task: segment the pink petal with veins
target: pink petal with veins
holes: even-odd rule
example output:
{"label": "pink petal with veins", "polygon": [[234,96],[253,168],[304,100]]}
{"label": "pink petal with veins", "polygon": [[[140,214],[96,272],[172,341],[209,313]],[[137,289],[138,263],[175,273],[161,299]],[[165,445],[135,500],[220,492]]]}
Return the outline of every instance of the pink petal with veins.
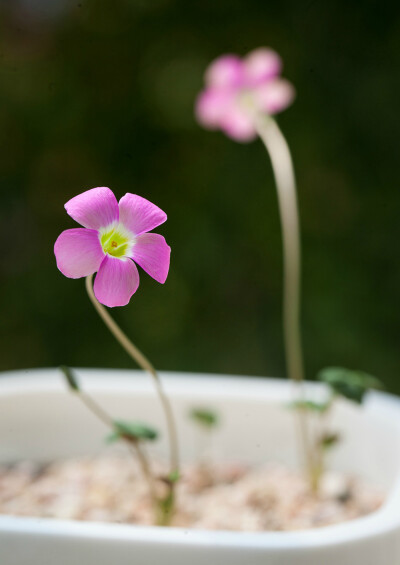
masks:
{"label": "pink petal with veins", "polygon": [[273,114],[278,113],[288,107],[293,101],[295,97],[295,91],[293,86],[287,81],[283,79],[276,79],[255,89],[254,94],[256,102],[260,110]]}
{"label": "pink petal with veins", "polygon": [[122,224],[136,236],[153,229],[163,223],[167,220],[167,215],[158,207],[146,199],[134,194],[128,193],[119,200],[119,217]]}
{"label": "pink petal with veins", "polygon": [[135,244],[130,255],[132,259],[153,278],[160,283],[164,283],[168,274],[170,262],[170,255],[171,249],[167,244],[164,237],[158,234],[152,233],[148,233],[138,236]]}
{"label": "pink petal with veins", "polygon": [[211,63],[206,71],[205,77],[205,81],[208,86],[220,88],[234,88],[241,85],[244,79],[244,75],[243,62],[238,56],[229,54],[228,55],[224,55],[218,58]]}
{"label": "pink petal with veins", "polygon": [[63,231],[57,239],[54,246],[54,251],[56,258],[57,266],[62,273],[66,276],[74,279],[89,276],[98,270],[104,257],[104,253],[100,244],[98,232],[94,230],[78,228]]}
{"label": "pink petal with veins", "polygon": [[74,197],[65,204],[65,208],[68,214],[76,221],[86,228],[94,229],[98,230],[118,221],[119,214],[117,201],[112,191],[106,187],[98,187],[86,191]]}
{"label": "pink petal with veins", "polygon": [[131,259],[125,258],[117,258],[110,255],[105,255],[95,279],[93,288],[95,296],[99,302],[109,307],[123,306],[129,303],[129,300],[136,291],[139,285],[139,274],[136,266]]}
{"label": "pink petal with veins", "polygon": [[249,86],[256,86],[277,76],[280,74],[282,67],[282,61],[278,54],[273,50],[266,48],[259,48],[249,53],[244,60],[244,71],[246,76],[246,80]]}
{"label": "pink petal with veins", "polygon": [[233,95],[231,92],[224,90],[210,88],[200,93],[197,99],[195,110],[196,116],[200,124],[207,128],[216,129],[221,126],[221,121],[225,116],[227,105],[231,103]]}

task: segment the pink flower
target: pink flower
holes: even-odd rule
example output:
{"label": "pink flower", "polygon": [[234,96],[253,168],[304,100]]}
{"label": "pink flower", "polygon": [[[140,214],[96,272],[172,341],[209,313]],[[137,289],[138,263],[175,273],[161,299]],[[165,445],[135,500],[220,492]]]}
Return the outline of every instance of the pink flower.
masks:
{"label": "pink flower", "polygon": [[84,227],[63,231],[55,243],[54,250],[58,268],[66,276],[74,279],[88,276],[97,272],[94,284],[94,293],[99,302],[110,307],[126,305],[139,286],[139,275],[135,262],[139,265],[152,277],[160,283],[164,283],[168,275],[170,259],[170,248],[162,235],[148,232],[166,221],[167,215],[158,207],[142,197],[129,193],[122,197],[118,203],[112,191],[104,186],[88,190],[70,200],[64,206],[70,216]]}
{"label": "pink flower", "polygon": [[272,115],[278,113],[291,104],[295,94],[293,86],[286,80],[279,78],[282,66],[281,59],[275,51],[267,48],[260,48],[251,52],[243,60],[235,55],[224,55],[215,60],[208,68],[205,75],[206,89],[201,92],[196,102],[196,115],[199,122],[208,129],[220,129],[233,139],[244,142],[253,140],[256,136],[256,129],[254,125],[254,114],[267,114]]}

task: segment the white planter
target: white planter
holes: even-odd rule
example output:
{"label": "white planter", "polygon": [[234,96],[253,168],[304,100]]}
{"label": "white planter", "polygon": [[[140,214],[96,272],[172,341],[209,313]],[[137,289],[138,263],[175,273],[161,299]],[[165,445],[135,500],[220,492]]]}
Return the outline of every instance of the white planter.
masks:
{"label": "white planter", "polygon": [[[370,395],[362,411],[345,402],[337,406],[334,424],[346,437],[332,461],[332,467],[348,472],[359,474],[385,487],[389,494],[384,507],[369,516],[339,525],[301,532],[248,533],[201,531],[174,528],[144,527],[0,516],[0,565],[188,565],[396,565],[400,563],[400,401],[390,395],[375,393]],[[164,373],[162,377],[175,409],[183,458],[193,458],[193,427],[188,423],[187,414],[191,407],[204,404],[220,411],[223,423],[214,438],[220,458],[255,462],[278,460],[294,465],[296,456],[294,421],[290,412],[281,407],[290,399],[290,385],[285,381],[220,376]],[[4,373],[0,378],[0,462],[29,458],[42,460],[100,452],[105,429],[67,390],[59,372],[53,369]],[[116,418],[141,419],[162,429],[163,418],[148,377],[133,371],[82,370],[78,372],[82,383]],[[157,450],[162,453],[166,447],[161,441]]]}

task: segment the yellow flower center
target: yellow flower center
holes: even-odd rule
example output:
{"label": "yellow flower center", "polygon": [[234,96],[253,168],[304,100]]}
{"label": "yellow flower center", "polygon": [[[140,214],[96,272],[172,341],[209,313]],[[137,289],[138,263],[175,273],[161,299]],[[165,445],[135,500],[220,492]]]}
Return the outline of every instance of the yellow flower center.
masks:
{"label": "yellow flower center", "polygon": [[101,234],[100,241],[104,252],[115,257],[121,257],[126,256],[128,249],[131,245],[133,243],[131,238],[129,236],[121,226],[117,226],[116,228],[112,228]]}
{"label": "yellow flower center", "polygon": [[254,95],[252,91],[247,89],[243,89],[238,95],[239,102],[243,109],[245,110],[254,111],[256,106],[255,105]]}

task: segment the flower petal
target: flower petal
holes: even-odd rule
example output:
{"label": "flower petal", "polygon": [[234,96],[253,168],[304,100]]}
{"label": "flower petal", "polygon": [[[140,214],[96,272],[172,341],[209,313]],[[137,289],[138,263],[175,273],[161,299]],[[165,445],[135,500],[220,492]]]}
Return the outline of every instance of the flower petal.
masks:
{"label": "flower petal", "polygon": [[131,297],[136,291],[139,285],[139,274],[136,266],[133,261],[127,258],[117,258],[110,255],[106,255],[102,262],[94,282],[94,293],[98,301],[109,307],[122,306],[128,304]]}
{"label": "flower petal", "polygon": [[281,59],[277,53],[271,49],[267,48],[259,48],[249,53],[244,60],[244,71],[246,76],[246,80],[249,86],[256,86],[279,75],[282,67],[282,63]]}
{"label": "flower petal", "polygon": [[76,279],[90,275],[97,271],[104,257],[104,254],[100,242],[98,232],[94,230],[78,228],[63,231],[57,239],[54,246],[54,251],[58,269],[67,277]]}
{"label": "flower petal", "polygon": [[117,201],[112,191],[106,187],[98,187],[86,191],[74,197],[65,204],[65,208],[68,214],[76,221],[87,228],[98,230],[118,221],[119,214]]}
{"label": "flower petal", "polygon": [[221,121],[224,117],[226,112],[226,107],[232,102],[232,93],[226,90],[210,88],[200,93],[197,99],[195,110],[196,116],[200,124],[207,128],[216,129],[221,125]]}
{"label": "flower petal", "polygon": [[134,245],[130,257],[153,278],[160,283],[164,283],[167,277],[169,269],[171,248],[167,244],[164,237],[158,234],[152,233],[147,233],[137,237],[136,243]]}
{"label": "flower petal", "polygon": [[237,56],[232,54],[228,54],[220,57],[213,61],[206,70],[205,79],[206,84],[213,87],[232,88],[239,86],[243,83],[244,78],[243,61]]}
{"label": "flower petal", "polygon": [[256,131],[251,118],[238,104],[234,104],[227,111],[221,126],[224,132],[230,137],[237,141],[244,142],[251,141],[256,138]]}
{"label": "flower petal", "polygon": [[258,87],[254,92],[256,103],[260,110],[273,114],[278,113],[286,108],[291,104],[295,97],[295,91],[293,86],[287,81],[283,79],[277,79]]}
{"label": "flower petal", "polygon": [[158,207],[146,199],[134,194],[128,193],[119,200],[119,217],[122,224],[136,236],[153,229],[163,223],[167,220],[167,215]]}

